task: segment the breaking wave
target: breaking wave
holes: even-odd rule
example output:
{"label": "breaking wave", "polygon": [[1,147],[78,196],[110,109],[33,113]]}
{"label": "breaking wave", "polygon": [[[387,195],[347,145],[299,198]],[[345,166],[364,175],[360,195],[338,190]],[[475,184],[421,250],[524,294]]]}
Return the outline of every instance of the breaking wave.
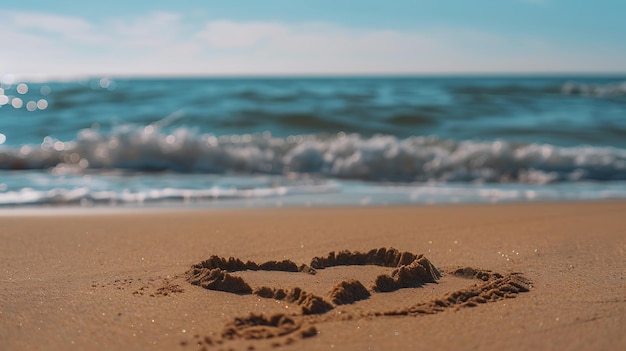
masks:
{"label": "breaking wave", "polygon": [[107,133],[94,129],[85,129],[73,140],[64,142],[47,137],[40,145],[26,145],[18,147],[0,146],[0,169],[8,170],[31,169],[46,169],[59,174],[99,170],[164,171],[184,173],[229,174],[266,174],[273,175],[308,174],[331,178],[400,182],[472,182],[541,184],[555,182],[600,181],[626,180],[626,150],[612,147],[584,146],[565,147],[548,144],[466,140],[458,141],[430,136],[417,136],[405,138],[383,135],[364,137],[357,134],[324,134],[275,137],[268,133],[218,136],[198,133],[188,128],[180,128],[168,133],[162,131],[157,123],[145,126],[125,125]]}
{"label": "breaking wave", "polygon": [[621,82],[601,84],[592,84],[572,82],[567,82],[561,86],[561,93],[568,95],[579,95],[597,97],[607,97],[626,96],[626,81]]}

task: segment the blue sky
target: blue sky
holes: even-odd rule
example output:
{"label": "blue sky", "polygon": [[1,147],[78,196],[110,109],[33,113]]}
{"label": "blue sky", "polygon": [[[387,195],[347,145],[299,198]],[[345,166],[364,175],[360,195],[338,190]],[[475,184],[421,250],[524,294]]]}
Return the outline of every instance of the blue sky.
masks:
{"label": "blue sky", "polygon": [[626,72],[626,27],[623,19],[626,12],[626,0],[575,1],[571,0],[398,0],[376,1],[308,0],[170,1],[82,1],[70,0],[50,1],[22,0],[0,5],[0,75],[38,78],[111,75],[263,75],[286,74],[389,74]]}

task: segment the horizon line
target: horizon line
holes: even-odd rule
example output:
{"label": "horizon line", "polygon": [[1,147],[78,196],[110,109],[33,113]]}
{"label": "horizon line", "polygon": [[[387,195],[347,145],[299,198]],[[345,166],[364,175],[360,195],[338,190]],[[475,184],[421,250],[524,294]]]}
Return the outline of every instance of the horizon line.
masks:
{"label": "horizon line", "polygon": [[389,73],[379,72],[371,73],[227,73],[219,74],[201,73],[197,74],[189,73],[162,73],[148,74],[144,73],[134,74],[82,74],[57,76],[51,75],[46,77],[40,76],[32,76],[7,73],[0,75],[0,82],[4,83],[5,77],[10,76],[10,84],[21,82],[32,83],[80,81],[106,78],[111,79],[147,79],[268,79],[317,79],[340,78],[425,78],[500,77],[504,78],[509,77],[547,78],[570,77],[626,77],[626,71],[621,72],[599,71],[551,71],[517,72],[423,72]]}

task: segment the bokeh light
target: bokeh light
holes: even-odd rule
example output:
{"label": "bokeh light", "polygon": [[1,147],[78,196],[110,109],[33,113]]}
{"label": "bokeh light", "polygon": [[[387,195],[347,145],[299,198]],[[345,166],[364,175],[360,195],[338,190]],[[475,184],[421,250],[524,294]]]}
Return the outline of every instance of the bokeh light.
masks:
{"label": "bokeh light", "polygon": [[40,91],[41,95],[46,96],[50,94],[51,90],[52,89],[48,86],[42,86],[40,89]]}
{"label": "bokeh light", "polygon": [[6,74],[1,77],[0,78],[0,84],[2,88],[7,89],[11,87],[14,81],[14,76],[10,74]]}
{"label": "bokeh light", "polygon": [[23,106],[23,102],[22,99],[16,97],[11,100],[11,104],[14,108],[18,109],[22,107]]}
{"label": "bokeh light", "polygon": [[116,83],[112,80],[109,78],[104,77],[99,80],[99,87],[103,89],[106,89],[111,91],[115,89],[116,87]]}
{"label": "bokeh light", "polygon": [[28,85],[24,83],[19,83],[16,89],[19,94],[26,94],[28,91]]}
{"label": "bokeh light", "polygon": [[48,106],[48,104],[47,100],[43,99],[39,99],[36,104],[37,108],[41,110],[45,110]]}
{"label": "bokeh light", "polygon": [[[14,81],[14,77],[8,73],[4,75],[0,76],[0,107],[7,105],[17,109],[24,107],[28,111],[33,112],[37,110],[44,110],[48,108],[49,104],[47,100],[43,98],[36,100],[31,100],[27,101],[21,97],[17,97],[7,92],[11,91]],[[14,88],[18,95],[22,95],[29,94],[30,89],[27,83],[19,83]],[[46,96],[50,94],[51,90],[50,86],[43,86],[38,90],[42,96]]]}
{"label": "bokeh light", "polygon": [[33,101],[28,101],[26,105],[26,109],[31,112],[36,110],[37,108],[37,102]]}

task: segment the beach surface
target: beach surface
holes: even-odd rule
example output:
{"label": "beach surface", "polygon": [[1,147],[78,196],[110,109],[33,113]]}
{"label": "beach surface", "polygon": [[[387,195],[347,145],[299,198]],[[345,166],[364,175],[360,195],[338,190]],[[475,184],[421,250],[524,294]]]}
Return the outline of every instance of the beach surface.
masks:
{"label": "beach surface", "polygon": [[626,202],[599,202],[354,208],[223,209],[72,211],[67,210],[5,211],[0,214],[0,349],[5,350],[256,350],[281,348],[287,350],[404,350],[479,350],[626,350]]}

